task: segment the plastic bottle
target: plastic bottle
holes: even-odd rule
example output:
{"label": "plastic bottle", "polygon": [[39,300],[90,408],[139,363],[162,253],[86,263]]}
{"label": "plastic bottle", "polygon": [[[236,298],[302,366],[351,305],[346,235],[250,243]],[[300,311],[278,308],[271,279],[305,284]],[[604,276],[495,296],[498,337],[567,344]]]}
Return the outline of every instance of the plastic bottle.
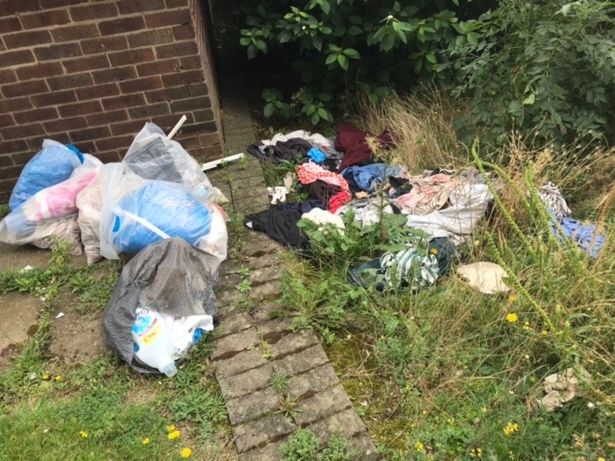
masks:
{"label": "plastic bottle", "polygon": [[175,376],[177,370],[172,356],[174,349],[171,340],[169,328],[161,314],[146,309],[138,308],[136,311],[136,318],[131,328],[133,338],[136,357],[146,365],[156,368],[162,373],[169,377]]}

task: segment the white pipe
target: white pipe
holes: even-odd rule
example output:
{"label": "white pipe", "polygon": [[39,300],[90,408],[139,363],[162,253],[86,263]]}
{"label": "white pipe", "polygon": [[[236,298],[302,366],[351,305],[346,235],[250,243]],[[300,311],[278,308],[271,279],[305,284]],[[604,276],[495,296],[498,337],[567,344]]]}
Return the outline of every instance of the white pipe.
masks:
{"label": "white pipe", "polygon": [[180,119],[172,129],[167,136],[167,139],[172,139],[185,122],[187,119],[186,115],[182,115]]}

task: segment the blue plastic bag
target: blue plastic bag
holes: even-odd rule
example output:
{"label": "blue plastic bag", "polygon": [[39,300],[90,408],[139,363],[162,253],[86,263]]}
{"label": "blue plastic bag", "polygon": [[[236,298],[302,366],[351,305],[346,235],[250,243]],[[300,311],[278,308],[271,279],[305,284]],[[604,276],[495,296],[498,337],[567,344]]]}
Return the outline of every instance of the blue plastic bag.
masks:
{"label": "blue plastic bag", "polygon": [[25,165],[13,190],[9,200],[9,206],[13,211],[38,192],[46,188],[59,183],[69,178],[73,172],[73,170],[84,162],[84,156],[77,148],[66,146],[58,142],[46,139],[43,143],[42,149]]}
{"label": "blue plastic bag", "polygon": [[210,230],[212,217],[209,208],[200,202],[181,185],[164,181],[158,181],[152,180],[136,190],[124,196],[113,210],[111,233],[111,242],[117,252],[136,253],[147,246],[166,238],[175,237],[180,237],[192,245],[197,246],[200,240],[208,234]]}

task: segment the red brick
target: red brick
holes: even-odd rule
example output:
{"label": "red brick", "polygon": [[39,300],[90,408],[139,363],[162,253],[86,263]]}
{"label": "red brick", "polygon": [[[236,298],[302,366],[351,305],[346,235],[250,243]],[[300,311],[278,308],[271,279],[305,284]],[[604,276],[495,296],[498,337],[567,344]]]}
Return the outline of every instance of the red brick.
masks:
{"label": "red brick", "polygon": [[120,92],[117,83],[113,82],[107,84],[95,85],[78,89],[76,91],[77,96],[79,100],[97,99],[110,96],[119,94]]}
{"label": "red brick", "polygon": [[100,113],[87,116],[87,122],[89,126],[95,126],[123,121],[128,119],[128,115],[126,109],[119,109],[121,110],[109,111],[105,111]]}
{"label": "red brick", "polygon": [[74,74],[51,78],[47,78],[49,86],[52,90],[61,90],[69,88],[76,88],[91,85],[92,83],[92,79],[89,73],[81,73],[79,74]]}
{"label": "red brick", "polygon": [[156,55],[158,59],[162,59],[166,58],[177,57],[196,54],[198,52],[196,44],[194,41],[190,41],[186,42],[174,43],[168,45],[164,45],[156,47]]}
{"label": "red brick", "polygon": [[4,33],[13,32],[17,31],[22,30],[22,26],[21,26],[19,18],[12,16],[14,17],[8,17],[0,18],[0,30]]}
{"label": "red brick", "polygon": [[63,58],[80,56],[82,54],[78,43],[69,43],[69,44],[53,45],[51,46],[35,48],[34,52],[36,56],[39,61],[48,60],[53,60]]}
{"label": "red brick", "polygon": [[143,126],[143,121],[138,120],[136,121],[131,121],[116,123],[110,125],[112,132],[114,136],[137,133]]}
{"label": "red brick", "polygon": [[169,106],[167,102],[162,102],[162,103],[146,105],[141,107],[128,108],[128,112],[131,118],[135,119],[140,118],[145,118],[160,115],[170,114]]}
{"label": "red brick", "polygon": [[107,37],[94,39],[90,39],[81,41],[81,46],[84,54],[92,54],[105,52],[126,49],[128,44],[125,36],[115,36],[113,37]]}
{"label": "red brick", "polygon": [[101,22],[98,25],[100,31],[102,35],[111,35],[137,31],[144,28],[144,22],[141,16],[134,16],[136,17],[121,18],[113,20]]}
{"label": "red brick", "polygon": [[11,34],[4,34],[3,39],[8,48],[19,48],[51,42],[51,37],[48,31],[44,30],[34,31],[19,32]]}
{"label": "red brick", "polygon": [[8,167],[10,166],[14,166],[15,164],[12,159],[11,156],[7,155],[3,155],[5,156],[0,156],[0,168]]}
{"label": "red brick", "polygon": [[95,142],[96,149],[100,151],[104,151],[112,149],[127,149],[130,145],[133,139],[133,136],[123,136],[121,137],[113,137],[106,139],[100,139]]}
{"label": "red brick", "polygon": [[180,58],[180,65],[181,69],[185,70],[196,69],[201,69],[201,64],[200,57],[198,56],[187,56],[189,57],[184,57]]}
{"label": "red brick", "polygon": [[100,126],[96,127],[78,130],[72,131],[70,134],[71,140],[74,142],[78,142],[99,139],[111,136],[111,134],[108,126]]}
{"label": "red brick", "polygon": [[37,152],[41,149],[44,139],[52,139],[59,142],[66,144],[71,142],[68,135],[66,131],[54,133],[47,132],[38,136],[30,137],[26,140],[31,151]]}
{"label": "red brick", "polygon": [[14,113],[15,120],[19,123],[22,124],[40,121],[56,119],[58,118],[58,113],[56,109],[52,107],[48,107],[46,108],[38,108],[33,110],[25,111],[27,112]]}
{"label": "red brick", "polygon": [[31,50],[19,50],[17,51],[12,51],[8,52],[0,53],[0,67],[10,67],[21,64],[27,63],[34,62],[34,57]]}
{"label": "red brick", "polygon": [[13,118],[12,114],[8,113],[10,114],[0,114],[0,127],[10,126],[15,125],[15,121]]}
{"label": "red brick", "polygon": [[109,55],[112,65],[117,66],[125,65],[130,64],[137,64],[137,63],[150,61],[154,59],[154,54],[152,48],[146,48],[142,49],[130,50],[111,54]]}
{"label": "red brick", "polygon": [[193,120],[196,122],[200,122],[213,121],[214,119],[213,111],[208,109],[206,110],[198,110],[193,112]]}
{"label": "red brick", "polygon": [[56,91],[49,93],[32,96],[32,102],[38,107],[42,107],[51,105],[55,105],[68,103],[76,101],[75,90],[66,90],[64,91]]}
{"label": "red brick", "polygon": [[134,34],[128,36],[128,40],[132,48],[172,42],[174,39],[172,31],[169,29],[160,29],[158,30],[150,30],[144,31]]}
{"label": "red brick", "polygon": [[112,110],[134,106],[137,106],[145,104],[145,100],[142,94],[133,94],[103,99],[102,102],[105,110]]}
{"label": "red brick", "polygon": [[2,3],[2,10],[3,14],[12,13],[17,13],[31,11],[35,11],[39,9],[39,5],[38,0],[4,0]]}
{"label": "red brick", "polygon": [[31,14],[21,16],[21,21],[25,29],[29,29],[61,25],[70,22],[69,16],[67,10],[55,10],[53,11],[47,11]]}
{"label": "red brick", "polygon": [[18,152],[24,151],[28,149],[28,146],[26,142],[22,140],[18,140],[16,141],[0,142],[0,154],[12,154]]}
{"label": "red brick", "polygon": [[92,73],[94,80],[97,84],[110,82],[117,81],[121,81],[137,77],[134,65],[128,67],[115,67],[108,70],[96,71]]}
{"label": "red brick", "polygon": [[180,116],[176,114],[170,114],[168,115],[163,115],[155,116],[151,117],[151,121],[159,126],[163,131],[167,131],[176,124]]}
{"label": "red brick", "polygon": [[136,13],[141,13],[147,11],[157,10],[164,9],[165,6],[163,0],[121,0],[117,3],[121,14]]}
{"label": "red brick", "polygon": [[166,7],[170,9],[180,7],[186,7],[188,3],[188,0],[166,0]]}
{"label": "red brick", "polygon": [[96,151],[95,156],[104,163],[113,162],[117,162],[121,160],[121,155],[116,151],[109,151],[107,152],[97,152]]}
{"label": "red brick", "polygon": [[153,76],[132,80],[128,80],[120,83],[120,87],[123,93],[130,93],[139,92],[156,89],[162,87],[162,81],[160,76]]}
{"label": "red brick", "polygon": [[191,133],[201,131],[209,132],[213,132],[217,130],[217,126],[216,126],[215,122],[211,121],[212,122],[199,122],[191,124],[187,124],[182,127],[182,133]]}
{"label": "red brick", "polygon": [[32,95],[30,94],[40,93],[48,91],[48,87],[44,80],[34,80],[36,81],[20,82],[11,84],[7,84],[2,86],[2,92],[5,97],[9,98],[19,96]]}
{"label": "red brick", "polygon": [[161,74],[165,74],[173,72],[177,72],[181,70],[181,66],[179,60],[175,59],[167,59],[169,60],[159,61],[137,65],[137,69],[140,76],[145,76]]}
{"label": "red brick", "polygon": [[[194,97],[201,97],[207,95],[207,86],[203,83],[190,85],[168,88],[161,90],[150,91],[145,93],[146,98],[150,103],[155,102],[163,101],[165,100],[172,101]],[[209,107],[210,103],[206,105]]]}
{"label": "red brick", "polygon": [[167,11],[145,15],[145,21],[148,28],[153,28],[174,25],[190,24],[190,16],[187,9],[182,9],[184,10]]}
{"label": "red brick", "polygon": [[43,9],[50,8],[63,7],[81,3],[87,3],[88,0],[40,0],[41,6]]}
{"label": "red brick", "polygon": [[15,74],[15,71],[11,69],[0,69],[0,83],[6,83],[13,82],[17,80],[17,78]]}
{"label": "red brick", "polygon": [[44,129],[40,123],[36,123],[34,124],[22,125],[0,129],[0,133],[5,140],[19,139],[39,135],[44,133]]}
{"label": "red brick", "polygon": [[0,177],[5,178],[18,177],[21,172],[22,168],[22,166],[6,166],[8,167],[0,168]]}
{"label": "red brick", "polygon": [[106,19],[110,17],[117,16],[118,12],[116,6],[112,3],[95,3],[84,6],[70,7],[70,14],[73,21],[82,21],[92,19]]}
{"label": "red brick", "polygon": [[70,118],[64,118],[57,120],[43,123],[44,126],[47,132],[51,133],[56,132],[69,132],[73,130],[81,129],[87,127],[88,125],[84,117],[74,117]]}
{"label": "red brick", "polygon": [[217,144],[221,141],[217,132],[213,133],[211,133],[199,134],[199,140],[202,145],[208,145]]}
{"label": "red brick", "polygon": [[63,75],[62,67],[59,62],[46,62],[33,65],[21,67],[16,70],[17,75],[20,80],[28,80],[37,78],[41,78],[50,76]]}
{"label": "red brick", "polygon": [[173,28],[173,34],[175,39],[177,40],[181,40],[190,39],[194,38],[194,31],[191,25],[181,25],[183,26],[178,26]]}
{"label": "red brick", "polygon": [[32,107],[29,97],[21,97],[20,98],[4,99],[0,99],[0,113],[6,113],[16,111],[22,111],[28,109]]}
{"label": "red brick", "polygon": [[177,101],[171,101],[171,107],[173,112],[183,112],[201,109],[208,108],[210,107],[210,101],[208,97],[195,97],[191,98]]}
{"label": "red brick", "polygon": [[106,55],[96,55],[94,56],[83,57],[76,59],[67,61],[63,61],[64,69],[65,67],[67,73],[70,73],[111,67]]}
{"label": "red brick", "polygon": [[97,100],[93,101],[81,102],[77,103],[64,105],[59,107],[60,114],[64,117],[74,116],[81,115],[85,115],[95,113],[102,111],[101,103]]}
{"label": "red brick", "polygon": [[203,71],[199,70],[192,70],[190,71],[180,72],[172,74],[163,75],[163,83],[167,86],[176,86],[184,84],[191,84],[198,83],[204,81]]}
{"label": "red brick", "polygon": [[98,30],[95,25],[91,24],[86,25],[73,25],[65,27],[57,28],[50,30],[55,42],[62,42],[90,38],[98,36]]}
{"label": "red brick", "polygon": [[28,151],[28,152],[12,154],[10,157],[11,157],[15,165],[24,165],[38,152],[34,151]]}

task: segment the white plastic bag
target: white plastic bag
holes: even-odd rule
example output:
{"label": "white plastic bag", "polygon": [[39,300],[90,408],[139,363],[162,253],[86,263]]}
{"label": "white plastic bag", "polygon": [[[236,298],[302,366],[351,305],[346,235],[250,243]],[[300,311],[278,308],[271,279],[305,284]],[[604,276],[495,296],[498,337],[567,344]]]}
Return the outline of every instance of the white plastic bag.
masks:
{"label": "white plastic bag", "polygon": [[76,205],[78,209],[78,223],[85,255],[88,265],[93,264],[103,259],[100,253],[100,225],[102,213],[102,195],[99,175],[94,180],[79,193],[76,200]]}
{"label": "white plastic bag", "polygon": [[210,203],[209,206],[211,213],[210,231],[196,246],[203,251],[214,256],[219,259],[220,263],[227,259],[228,235],[226,225],[225,213],[220,206],[214,203]]}

